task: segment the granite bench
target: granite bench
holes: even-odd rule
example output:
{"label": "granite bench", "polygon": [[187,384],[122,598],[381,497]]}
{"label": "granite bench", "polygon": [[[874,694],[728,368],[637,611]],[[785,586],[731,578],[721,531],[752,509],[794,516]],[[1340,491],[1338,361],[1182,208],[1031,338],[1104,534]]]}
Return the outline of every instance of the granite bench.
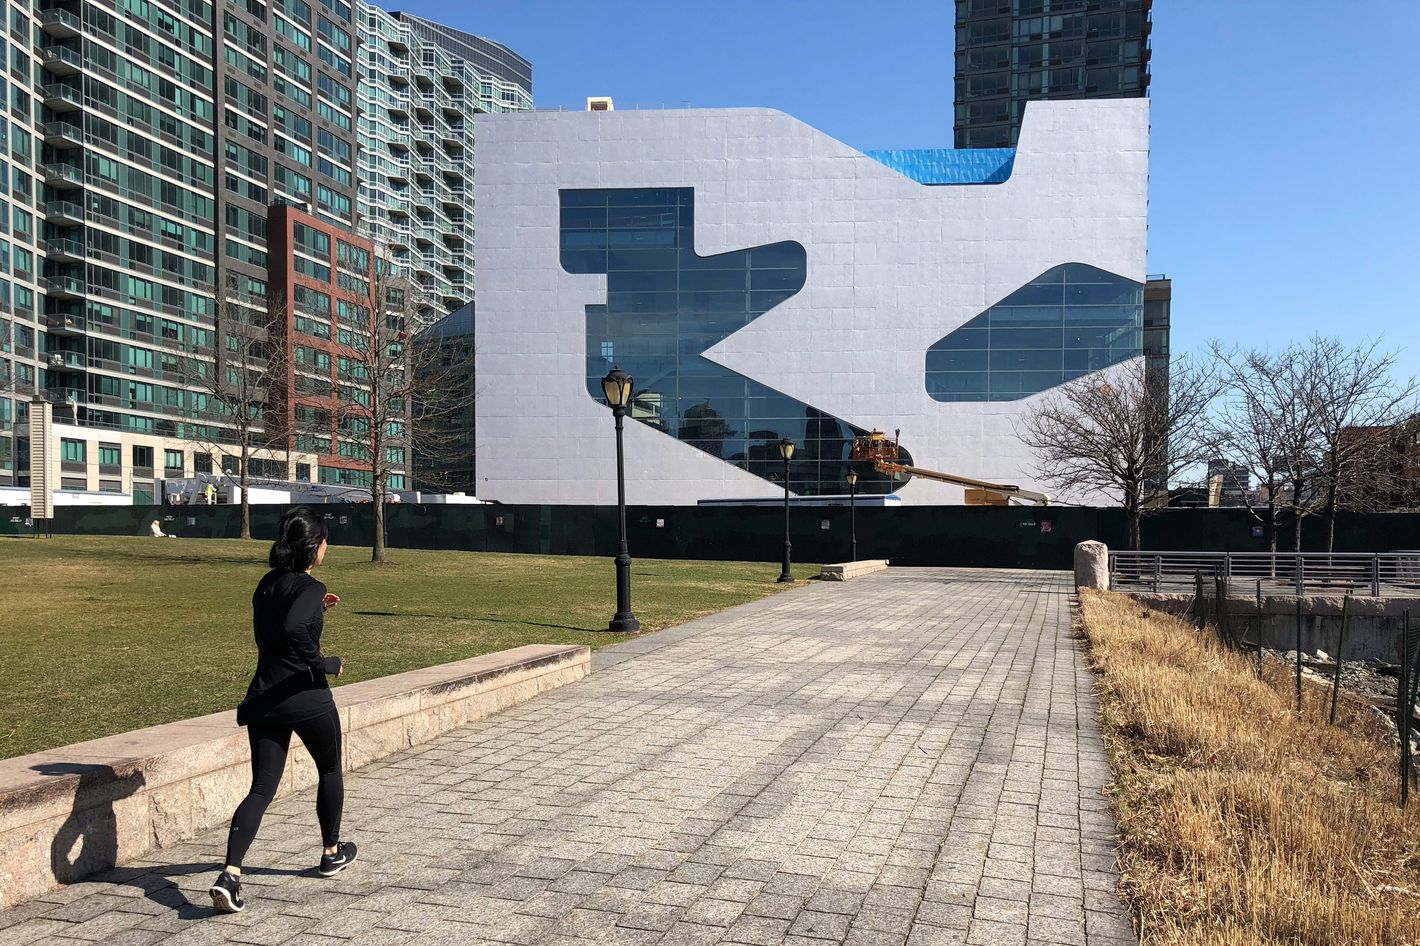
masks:
{"label": "granite bench", "polygon": [[[193,837],[228,820],[251,783],[247,733],[236,726],[234,710],[128,732],[0,761],[0,910],[151,851]],[[532,645],[339,687],[333,691],[343,723],[343,768],[349,770],[428,741],[449,730],[585,676],[590,671],[590,649],[584,646]],[[292,751],[279,794],[285,795],[314,785],[317,777],[308,754]]]}

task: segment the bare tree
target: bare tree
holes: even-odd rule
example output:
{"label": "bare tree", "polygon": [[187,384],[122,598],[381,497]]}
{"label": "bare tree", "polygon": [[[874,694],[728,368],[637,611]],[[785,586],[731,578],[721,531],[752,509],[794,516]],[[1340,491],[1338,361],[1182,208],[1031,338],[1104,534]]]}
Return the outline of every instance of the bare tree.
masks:
{"label": "bare tree", "polygon": [[472,406],[472,345],[447,343],[442,337],[411,334],[426,319],[428,310],[417,290],[404,280],[390,277],[379,264],[367,291],[347,292],[344,298],[368,320],[368,331],[355,333],[350,344],[341,348],[335,413],[337,435],[359,445],[353,450],[370,480],[375,522],[372,562],[385,562],[385,509],[391,475],[409,475],[417,455],[427,479],[466,437],[460,431],[462,415]]}
{"label": "bare tree", "polygon": [[1291,514],[1293,551],[1301,551],[1302,529],[1306,517],[1321,514],[1327,519],[1327,549],[1334,547],[1335,515],[1343,505],[1366,505],[1366,498],[1402,490],[1407,447],[1398,459],[1395,451],[1396,427],[1415,415],[1417,382],[1394,380],[1395,354],[1381,351],[1376,341],[1348,347],[1336,339],[1317,337],[1288,346],[1280,352],[1227,350],[1215,342],[1212,347],[1224,386],[1223,406],[1213,421],[1215,443],[1234,461],[1245,463],[1267,488],[1268,521],[1273,525],[1272,549],[1276,551],[1276,516],[1282,507]]}
{"label": "bare tree", "polygon": [[1022,421],[1022,441],[1035,451],[1039,475],[1065,495],[1100,492],[1116,495],[1126,511],[1128,548],[1140,547],[1140,516],[1154,489],[1173,480],[1181,471],[1203,459],[1207,451],[1205,416],[1213,394],[1210,365],[1180,357],[1169,364],[1167,386],[1146,375],[1145,359],[1135,359],[1107,373],[1079,378],[1047,393]]}
{"label": "bare tree", "polygon": [[189,440],[208,446],[221,455],[235,450],[241,511],[240,538],[250,539],[250,471],[254,453],[270,451],[288,454],[289,430],[285,408],[290,351],[272,334],[284,334],[283,313],[268,310],[264,301],[258,306],[222,305],[217,322],[219,333],[215,359],[188,353],[181,357],[178,372],[184,385],[198,394],[188,427]]}
{"label": "bare tree", "polygon": [[1322,494],[1320,503],[1327,522],[1327,551],[1334,548],[1336,516],[1342,496],[1362,490],[1383,491],[1389,488],[1386,467],[1375,462],[1394,428],[1414,415],[1420,387],[1414,379],[1397,379],[1394,375],[1397,353],[1380,350],[1379,341],[1366,341],[1349,348],[1336,339],[1313,337],[1305,348],[1308,362],[1314,366],[1314,383],[1311,390],[1316,420],[1316,450]]}
{"label": "bare tree", "polygon": [[[1265,517],[1244,490],[1244,502],[1254,517],[1266,524],[1271,551],[1278,550],[1278,513],[1285,506],[1295,506],[1296,498],[1308,493],[1294,481],[1298,474],[1305,478],[1310,470],[1309,462],[1296,462],[1299,455],[1305,457],[1312,426],[1309,414],[1296,408],[1306,406],[1286,379],[1291,375],[1286,358],[1257,350],[1242,351],[1211,342],[1210,353],[1215,362],[1222,391],[1220,402],[1210,419],[1208,438],[1213,452],[1245,467],[1264,492]],[[1291,483],[1291,499],[1284,503],[1284,487]]]}

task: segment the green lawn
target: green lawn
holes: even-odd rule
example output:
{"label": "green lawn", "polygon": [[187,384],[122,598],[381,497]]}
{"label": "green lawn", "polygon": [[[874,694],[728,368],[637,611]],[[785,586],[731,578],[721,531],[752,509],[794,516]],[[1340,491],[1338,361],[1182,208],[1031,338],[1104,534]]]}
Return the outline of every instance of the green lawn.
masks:
{"label": "green lawn", "polygon": [[[68,536],[0,539],[0,608],[0,759],[236,706],[244,694],[255,658],[249,595],[264,571],[269,542]],[[343,684],[532,643],[573,643],[601,647],[626,638],[601,631],[614,610],[614,569],[609,559],[391,549],[387,565],[372,566],[365,548],[333,548],[317,575],[343,601],[327,620],[322,650],[344,658]],[[775,564],[644,560],[633,566],[634,607],[646,630],[654,630],[780,591]],[[799,566],[797,577],[808,578],[810,567]]]}

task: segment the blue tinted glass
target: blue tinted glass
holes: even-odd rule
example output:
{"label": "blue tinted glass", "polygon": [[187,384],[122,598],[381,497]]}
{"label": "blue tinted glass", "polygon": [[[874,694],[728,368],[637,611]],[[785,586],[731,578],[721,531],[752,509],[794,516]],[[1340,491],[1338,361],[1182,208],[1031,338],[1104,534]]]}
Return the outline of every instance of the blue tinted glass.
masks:
{"label": "blue tinted glass", "polygon": [[984,350],[989,347],[989,331],[979,319],[975,319],[965,324],[963,328],[957,330],[933,345],[929,352],[938,350],[965,349],[973,350],[977,349]]}
{"label": "blue tinted glass", "polygon": [[1142,284],[1084,264],[1072,263],[1051,269],[933,344],[926,353],[926,384],[929,395],[938,401],[1009,400],[1030,396],[1075,378],[1141,354]]}
{"label": "blue tinted glass", "polygon": [[943,349],[929,351],[927,358],[927,372],[938,371],[986,370],[989,353],[985,350],[957,350]]}
{"label": "blue tinted glass", "polygon": [[[615,364],[636,379],[630,417],[766,479],[782,483],[783,465],[776,442],[790,436],[798,446],[789,474],[790,489],[806,494],[842,493],[852,439],[865,431],[703,358],[702,352],[801,290],[806,278],[806,253],[801,243],[785,242],[703,257],[694,252],[693,190],[687,187],[561,191],[562,261],[567,272],[607,274],[606,304],[587,306],[587,385],[590,396],[602,400],[601,378]],[[856,464],[861,492],[890,492],[904,483]],[[985,395],[984,371],[977,386]]]}
{"label": "blue tinted glass", "polygon": [[1062,307],[1058,305],[1049,306],[1003,306],[993,307],[986,318],[991,328],[1019,328],[1033,326],[1060,326],[1062,318]]}
{"label": "blue tinted glass", "polygon": [[1063,353],[1058,346],[1050,349],[1030,350],[1000,350],[994,349],[990,351],[989,368],[993,375],[997,372],[1027,370],[1063,370]]}
{"label": "blue tinted glass", "polygon": [[1045,285],[1029,284],[1012,293],[996,305],[1001,306],[1060,305],[1063,301],[1063,287],[1059,285]]}

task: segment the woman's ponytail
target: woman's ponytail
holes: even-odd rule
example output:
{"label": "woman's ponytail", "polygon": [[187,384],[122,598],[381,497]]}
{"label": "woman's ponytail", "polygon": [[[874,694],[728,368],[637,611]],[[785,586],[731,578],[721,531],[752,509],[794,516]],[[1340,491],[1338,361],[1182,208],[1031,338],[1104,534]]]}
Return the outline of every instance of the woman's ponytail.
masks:
{"label": "woman's ponytail", "polygon": [[278,535],[270,551],[268,560],[270,568],[277,571],[298,572],[305,571],[314,566],[320,545],[328,538],[328,528],[308,507],[296,507],[284,514],[278,528]]}
{"label": "woman's ponytail", "polygon": [[276,538],[269,555],[269,567],[274,570],[285,571],[294,571],[295,554],[288,540],[284,536]]}

